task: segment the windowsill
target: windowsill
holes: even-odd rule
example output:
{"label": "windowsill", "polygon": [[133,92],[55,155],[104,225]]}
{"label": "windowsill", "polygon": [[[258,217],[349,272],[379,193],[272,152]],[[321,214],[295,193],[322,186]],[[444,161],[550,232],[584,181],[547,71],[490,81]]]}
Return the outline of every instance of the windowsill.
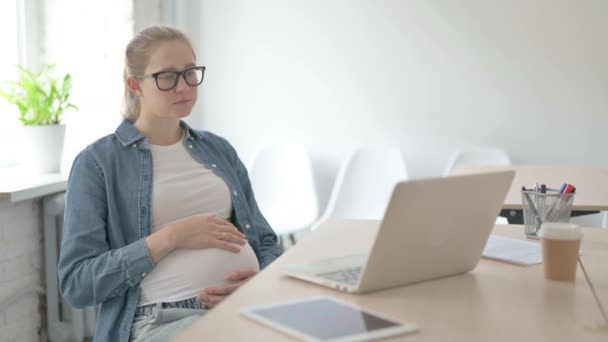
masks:
{"label": "windowsill", "polygon": [[39,198],[52,194],[65,191],[67,184],[68,175],[60,173],[34,174],[19,167],[6,167],[0,169],[0,201],[7,200],[12,203]]}

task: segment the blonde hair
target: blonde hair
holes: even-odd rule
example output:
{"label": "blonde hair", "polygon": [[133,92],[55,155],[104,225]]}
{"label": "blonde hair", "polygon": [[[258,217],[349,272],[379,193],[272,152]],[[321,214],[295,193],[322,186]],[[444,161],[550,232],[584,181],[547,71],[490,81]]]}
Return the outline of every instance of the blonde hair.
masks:
{"label": "blonde hair", "polygon": [[138,119],[140,113],[141,107],[139,99],[129,88],[127,82],[128,78],[142,76],[149,62],[150,57],[160,43],[170,41],[180,40],[186,43],[190,46],[194,57],[196,58],[195,53],[190,40],[183,32],[175,28],[163,25],[153,25],[144,29],[133,37],[126,47],[125,56],[125,64],[123,74],[124,88],[124,92],[122,114],[124,118],[133,123]]}

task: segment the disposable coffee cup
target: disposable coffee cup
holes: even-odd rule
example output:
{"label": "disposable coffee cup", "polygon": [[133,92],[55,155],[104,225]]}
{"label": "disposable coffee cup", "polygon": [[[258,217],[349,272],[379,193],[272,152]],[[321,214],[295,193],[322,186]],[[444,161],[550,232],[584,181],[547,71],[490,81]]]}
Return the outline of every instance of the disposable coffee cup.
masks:
{"label": "disposable coffee cup", "polygon": [[547,222],[542,224],[538,236],[541,240],[544,269],[544,274],[546,279],[561,281],[574,281],[576,276],[577,265],[581,240],[583,235],[579,225],[570,223],[554,222]]}

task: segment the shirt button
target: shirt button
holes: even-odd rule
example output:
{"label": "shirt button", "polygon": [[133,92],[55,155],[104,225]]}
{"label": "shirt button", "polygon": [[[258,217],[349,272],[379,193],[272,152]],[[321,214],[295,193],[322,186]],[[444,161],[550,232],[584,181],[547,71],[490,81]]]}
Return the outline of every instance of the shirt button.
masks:
{"label": "shirt button", "polygon": [[236,198],[238,195],[238,194],[235,190],[233,193]]}
{"label": "shirt button", "polygon": [[245,227],[246,229],[250,229],[251,228],[250,224],[246,224]]}
{"label": "shirt button", "polygon": [[148,274],[145,272],[143,272],[140,274],[142,278],[146,276]]}
{"label": "shirt button", "polygon": [[216,164],[212,164],[213,169],[214,168],[217,168],[217,165]]}
{"label": "shirt button", "polygon": [[191,145],[190,143],[188,146],[189,149],[192,149],[193,147],[192,143]]}
{"label": "shirt button", "polygon": [[137,148],[137,144],[133,144],[132,146],[133,148]]}

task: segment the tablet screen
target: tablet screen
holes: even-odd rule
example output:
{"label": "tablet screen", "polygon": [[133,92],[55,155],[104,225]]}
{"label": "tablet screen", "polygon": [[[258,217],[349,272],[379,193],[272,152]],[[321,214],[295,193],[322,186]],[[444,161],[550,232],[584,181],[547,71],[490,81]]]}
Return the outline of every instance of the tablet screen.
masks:
{"label": "tablet screen", "polygon": [[[286,327],[297,332],[307,335],[319,340],[342,338],[357,335],[367,335],[376,331],[400,327],[404,327],[401,323],[389,320],[328,298],[317,298],[310,300],[252,309],[249,312],[282,327]],[[416,330],[410,326],[410,331]]]}

